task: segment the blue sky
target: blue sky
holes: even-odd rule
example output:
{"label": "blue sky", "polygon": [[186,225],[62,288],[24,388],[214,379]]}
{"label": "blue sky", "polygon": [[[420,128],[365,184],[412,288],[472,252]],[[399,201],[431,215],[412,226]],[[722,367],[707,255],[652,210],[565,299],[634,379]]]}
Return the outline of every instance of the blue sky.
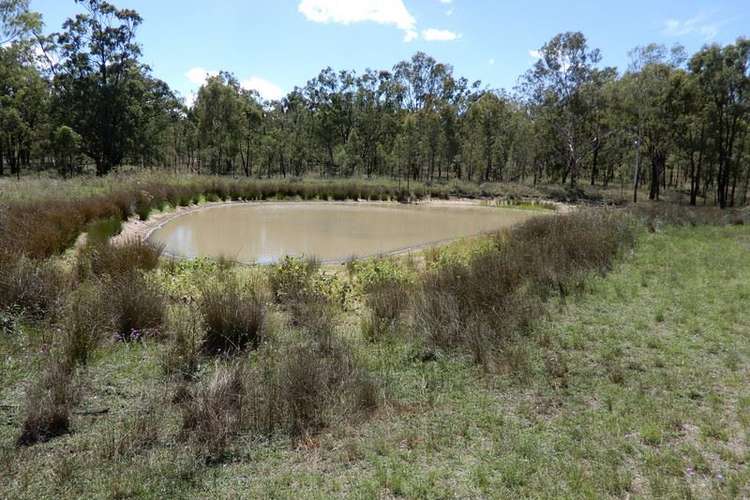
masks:
{"label": "blue sky", "polygon": [[[533,51],[558,32],[580,30],[588,37],[590,46],[602,49],[604,65],[627,66],[627,52],[635,46],[654,42],[668,44],[681,43],[691,52],[710,42],[727,43],[742,35],[750,36],[750,0],[632,0],[628,1],[558,0],[514,1],[504,0],[111,0],[117,6],[136,9],[145,20],[138,33],[145,60],[157,75],[186,97],[196,90],[207,72],[222,70],[233,72],[246,86],[258,89],[264,96],[274,98],[315,76],[325,66],[341,69],[387,68],[421,50],[455,67],[457,74],[473,80],[478,79],[493,88],[511,88],[534,61]],[[32,0],[32,8],[44,14],[47,31],[58,31],[63,21],[80,10],[73,0]]]}

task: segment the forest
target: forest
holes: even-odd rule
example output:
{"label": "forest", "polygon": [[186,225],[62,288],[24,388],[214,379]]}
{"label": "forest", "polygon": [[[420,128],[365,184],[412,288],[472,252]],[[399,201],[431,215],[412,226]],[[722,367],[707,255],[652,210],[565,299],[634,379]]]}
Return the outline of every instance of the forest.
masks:
{"label": "forest", "polygon": [[600,50],[589,46],[584,33],[562,32],[541,46],[538,61],[508,90],[497,90],[454,74],[454,68],[420,52],[388,69],[358,72],[327,68],[277,101],[263,101],[257,92],[245,89],[231,72],[208,77],[192,101],[176,94],[143,63],[136,32],[143,20],[137,12],[99,0],[76,0],[84,12],[65,21],[60,32],[44,35],[42,15],[29,9],[29,0],[5,0],[0,3],[0,176],[54,169],[66,178],[94,171],[99,177],[118,169],[168,169],[177,172],[255,177],[380,177],[434,183],[455,179],[473,182],[515,182],[628,186],[636,200],[641,187],[656,201],[667,187],[686,192],[691,204],[712,204],[723,208],[747,204],[750,175],[750,40],[739,38],[733,45],[707,45],[692,55],[679,46],[643,45],[631,50],[628,68],[602,67]]}

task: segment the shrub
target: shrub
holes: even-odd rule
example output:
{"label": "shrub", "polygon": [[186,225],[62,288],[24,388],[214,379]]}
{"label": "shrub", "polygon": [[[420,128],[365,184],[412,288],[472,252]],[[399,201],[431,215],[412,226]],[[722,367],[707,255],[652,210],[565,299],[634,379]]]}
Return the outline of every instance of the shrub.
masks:
{"label": "shrub", "polygon": [[372,411],[377,405],[377,385],[357,364],[348,345],[335,337],[330,337],[326,343],[313,341],[299,342],[287,346],[282,351],[283,356],[275,367],[275,378],[278,385],[271,393],[277,396],[278,401],[269,401],[277,409],[276,422],[257,422],[269,432],[278,427],[293,436],[302,436],[313,433],[358,413]]}
{"label": "shrub", "polygon": [[283,258],[280,263],[272,267],[269,277],[269,282],[274,299],[277,303],[284,304],[290,304],[305,300],[304,296],[310,293],[313,276],[318,272],[320,265],[318,261],[313,259],[304,259],[288,256]]}
{"label": "shrub", "polygon": [[73,372],[72,367],[63,361],[50,359],[46,367],[42,372],[39,379],[29,387],[26,394],[25,415],[21,433],[16,442],[18,446],[28,446],[41,442],[45,442],[55,437],[63,435],[70,431],[70,416],[73,394],[72,382]]}
{"label": "shrub", "polygon": [[135,197],[135,212],[139,217],[143,221],[147,220],[153,208],[154,199],[154,195],[147,191],[140,191]]}
{"label": "shrub", "polygon": [[228,278],[222,283],[211,283],[202,289],[199,305],[205,324],[205,336],[203,344],[204,351],[211,353],[229,353],[241,350],[248,346],[257,347],[262,337],[266,310],[265,306],[259,294],[255,291],[242,286],[236,279]]}
{"label": "shrub", "polygon": [[80,254],[77,262],[78,274],[81,278],[91,274],[98,276],[119,276],[135,270],[151,270],[157,267],[163,250],[163,246],[156,245],[134,238],[118,244],[108,242],[88,245]]}
{"label": "shrub", "polygon": [[569,215],[534,218],[508,232],[496,234],[493,245],[470,256],[466,261],[456,260],[448,261],[426,273],[422,279],[415,314],[415,324],[434,346],[452,349],[457,348],[471,354],[478,363],[496,366],[513,347],[512,342],[518,334],[523,333],[542,311],[542,301],[553,292],[567,293],[569,287],[580,284],[587,273],[594,271],[605,272],[620,250],[633,242],[632,226],[627,218],[610,211],[580,211]]}
{"label": "shrub", "polygon": [[222,459],[234,435],[244,431],[256,436],[268,436],[281,433],[297,438],[316,433],[322,429],[371,412],[378,404],[378,386],[365,370],[360,368],[348,344],[333,336],[329,336],[323,341],[311,337],[298,338],[281,345],[265,344],[257,357],[257,364],[253,365],[237,360],[227,364],[217,364],[211,375],[191,389],[179,402],[182,414],[182,439],[192,443],[210,460]]}

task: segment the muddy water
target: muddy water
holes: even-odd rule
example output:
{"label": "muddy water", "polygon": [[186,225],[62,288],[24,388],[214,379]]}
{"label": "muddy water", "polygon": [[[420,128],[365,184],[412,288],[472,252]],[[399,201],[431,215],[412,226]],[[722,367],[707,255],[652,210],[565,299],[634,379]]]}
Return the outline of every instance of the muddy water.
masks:
{"label": "muddy water", "polygon": [[225,205],[187,213],[169,221],[152,233],[149,239],[165,245],[166,254],[182,257],[224,257],[244,263],[271,263],[286,255],[301,256],[314,256],[325,262],[342,261],[350,257],[360,257],[390,253],[496,230],[527,219],[533,214],[518,210],[473,206],[412,206],[359,203],[319,203],[282,203]]}

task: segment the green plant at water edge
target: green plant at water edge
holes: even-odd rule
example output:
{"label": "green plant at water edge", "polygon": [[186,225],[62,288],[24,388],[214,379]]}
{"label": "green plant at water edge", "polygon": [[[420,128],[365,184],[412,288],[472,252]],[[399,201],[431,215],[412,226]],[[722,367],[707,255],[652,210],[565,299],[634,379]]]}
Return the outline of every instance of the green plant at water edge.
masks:
{"label": "green plant at water edge", "polygon": [[100,219],[90,223],[86,229],[88,243],[102,244],[108,241],[112,237],[120,234],[122,227],[122,222],[121,218],[117,216],[113,216],[104,219]]}

